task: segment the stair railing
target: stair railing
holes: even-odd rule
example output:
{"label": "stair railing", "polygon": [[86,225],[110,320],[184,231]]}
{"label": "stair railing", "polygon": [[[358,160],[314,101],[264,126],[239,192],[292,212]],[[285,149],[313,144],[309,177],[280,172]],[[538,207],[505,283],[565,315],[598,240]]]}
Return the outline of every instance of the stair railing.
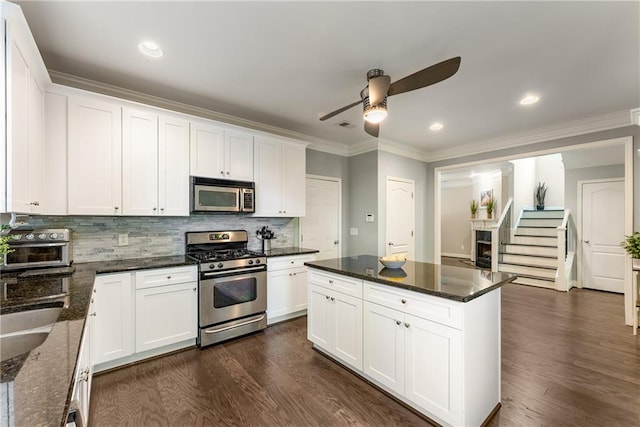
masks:
{"label": "stair railing", "polygon": [[573,218],[569,209],[565,209],[562,223],[557,228],[557,258],[556,289],[562,291],[568,291],[573,285],[577,276],[577,270],[575,261],[577,244],[577,230]]}
{"label": "stair railing", "polygon": [[491,248],[491,262],[492,266],[491,268],[493,272],[497,272],[499,264],[499,255],[501,247],[510,242],[511,234],[512,209],[513,207],[513,198],[509,198],[505,205],[497,222],[491,229],[491,239],[492,243]]}

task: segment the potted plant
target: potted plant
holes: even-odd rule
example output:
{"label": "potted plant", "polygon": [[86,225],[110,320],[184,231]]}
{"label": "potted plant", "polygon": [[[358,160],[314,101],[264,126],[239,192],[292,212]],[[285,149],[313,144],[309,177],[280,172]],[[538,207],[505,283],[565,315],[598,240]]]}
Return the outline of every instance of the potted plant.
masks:
{"label": "potted plant", "polygon": [[9,253],[14,252],[10,248],[8,244],[10,237],[4,234],[4,230],[9,229],[9,225],[2,225],[0,228],[0,265],[1,267],[4,263],[4,256]]}
{"label": "potted plant", "polygon": [[633,259],[633,269],[640,270],[640,232],[635,232],[629,236],[625,236],[625,240],[620,243],[620,244],[625,250]]}
{"label": "potted plant", "polygon": [[493,213],[496,207],[497,203],[496,199],[492,197],[490,197],[487,201],[485,206],[486,208],[487,215],[487,219],[492,219]]}
{"label": "potted plant", "polygon": [[535,189],[535,194],[536,210],[544,210],[544,205],[546,194],[548,188],[545,183],[543,183],[539,182]]}
{"label": "potted plant", "polygon": [[479,206],[477,201],[474,199],[472,199],[470,203],[470,208],[471,218],[474,219],[476,218],[477,211]]}

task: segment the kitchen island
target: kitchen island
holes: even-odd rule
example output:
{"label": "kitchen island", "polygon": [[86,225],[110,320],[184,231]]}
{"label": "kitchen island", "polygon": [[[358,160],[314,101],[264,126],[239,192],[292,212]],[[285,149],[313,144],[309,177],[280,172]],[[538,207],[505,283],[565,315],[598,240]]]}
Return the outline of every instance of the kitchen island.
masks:
{"label": "kitchen island", "polygon": [[308,338],[318,350],[439,424],[457,426],[477,426],[487,420],[500,405],[500,287],[514,279],[509,274],[409,261],[401,269],[386,269],[372,254],[334,259],[308,262]]}

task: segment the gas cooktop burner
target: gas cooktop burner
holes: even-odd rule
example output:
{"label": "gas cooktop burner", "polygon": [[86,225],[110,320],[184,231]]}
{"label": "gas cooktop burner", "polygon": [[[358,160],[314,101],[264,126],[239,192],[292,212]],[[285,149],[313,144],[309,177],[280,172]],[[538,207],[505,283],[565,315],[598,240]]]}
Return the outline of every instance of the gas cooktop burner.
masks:
{"label": "gas cooktop burner", "polygon": [[209,262],[231,260],[253,257],[264,257],[264,254],[244,249],[231,249],[229,250],[218,250],[208,251],[206,250],[190,253],[192,257],[201,262]]}

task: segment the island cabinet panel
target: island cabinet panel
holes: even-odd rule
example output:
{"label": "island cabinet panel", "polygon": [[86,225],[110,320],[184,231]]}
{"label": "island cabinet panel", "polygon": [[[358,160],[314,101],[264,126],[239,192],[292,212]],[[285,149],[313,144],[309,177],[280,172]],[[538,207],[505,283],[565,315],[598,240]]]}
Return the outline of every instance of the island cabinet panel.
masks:
{"label": "island cabinet panel", "polygon": [[308,339],[344,363],[360,371],[362,370],[362,300],[357,298],[327,289],[310,283],[309,289],[308,308]]}
{"label": "island cabinet panel", "polygon": [[405,384],[404,395],[407,399],[420,407],[453,425],[461,425],[462,419],[462,331],[411,315],[406,315],[403,327],[405,331]]}
{"label": "island cabinet panel", "polygon": [[396,310],[376,304],[364,301],[364,373],[395,392],[401,394],[404,390],[405,372],[404,374],[405,333],[403,325],[404,314]]}
{"label": "island cabinet panel", "polygon": [[[439,424],[446,426],[481,426],[500,402],[500,288],[494,288],[462,303],[454,293],[447,293],[446,283],[431,291],[442,293],[442,297],[397,286],[393,282],[383,283],[371,281],[363,273],[361,278],[348,270],[345,276],[314,267],[312,262],[308,271],[309,284],[308,337],[315,347],[350,367],[359,366],[349,356],[357,352],[358,345],[362,350],[362,365],[361,375],[375,385],[388,392]],[[344,306],[344,315],[340,321],[338,298]],[[348,265],[349,259],[342,258],[340,265]],[[458,271],[446,272],[457,279]],[[356,320],[361,309],[361,324]],[[470,288],[476,283],[470,280]],[[476,280],[471,272],[471,280]]]}
{"label": "island cabinet panel", "polygon": [[267,261],[267,316],[268,324],[271,324],[306,314],[307,304],[307,268],[304,263],[315,259],[315,255],[311,254],[305,254],[303,255],[297,255],[278,257],[270,257]]}

